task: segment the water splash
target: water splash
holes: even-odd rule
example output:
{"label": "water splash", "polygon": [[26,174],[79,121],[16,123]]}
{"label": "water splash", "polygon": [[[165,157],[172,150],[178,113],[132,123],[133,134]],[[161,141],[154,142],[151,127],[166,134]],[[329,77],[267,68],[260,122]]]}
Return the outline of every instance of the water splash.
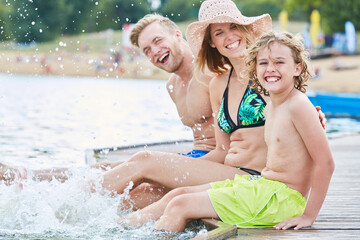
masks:
{"label": "water splash", "polygon": [[120,195],[116,197],[112,197],[91,192],[87,190],[87,182],[99,175],[99,170],[93,170],[85,168],[81,170],[75,170],[74,177],[64,183],[54,180],[50,182],[45,181],[39,182],[28,180],[22,183],[22,189],[16,184],[9,186],[0,183],[0,190],[1,194],[0,201],[0,232],[7,232],[35,235],[58,232],[77,233],[100,228],[104,231],[110,228],[118,227],[115,222],[118,218],[117,211]]}
{"label": "water splash", "polygon": [[[1,236],[11,236],[17,239],[59,239],[63,238],[80,239],[157,239],[162,235],[168,235],[168,233],[153,231],[154,222],[150,222],[142,227],[134,229],[125,228],[115,223],[125,214],[131,212],[131,210],[119,211],[119,204],[124,200],[129,199],[129,192],[133,186],[133,182],[125,189],[124,194],[113,196],[108,193],[103,194],[89,192],[88,182],[98,179],[102,171],[97,169],[85,168],[71,169],[72,177],[63,183],[56,180],[50,182],[27,180],[22,182],[22,186],[15,184],[8,186],[0,182],[0,228]],[[172,235],[172,239],[187,239],[195,236],[199,230],[194,231],[192,228],[184,233]],[[200,230],[205,228],[201,226]]]}

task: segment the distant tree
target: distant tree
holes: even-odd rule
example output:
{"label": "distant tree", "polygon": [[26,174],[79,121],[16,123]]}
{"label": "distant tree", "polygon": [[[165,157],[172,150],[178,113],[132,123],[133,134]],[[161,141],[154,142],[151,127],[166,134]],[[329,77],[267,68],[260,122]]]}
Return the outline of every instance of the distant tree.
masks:
{"label": "distant tree", "polygon": [[65,35],[66,34],[73,34],[82,32],[84,30],[88,31],[88,25],[92,11],[96,6],[96,1],[94,0],[66,0],[67,4],[67,5],[71,7],[71,12],[66,20],[66,26],[64,30]]}
{"label": "distant tree", "polygon": [[360,0],[346,0],[342,1],[332,0],[323,0],[323,4],[321,6],[320,11],[322,23],[323,28],[326,33],[343,32],[345,31],[345,25],[344,27],[346,21],[350,21],[354,24],[356,31],[360,31]]}
{"label": "distant tree", "polygon": [[3,0],[0,0],[0,40],[9,40],[11,37],[11,28],[9,18],[9,13],[12,9],[12,6],[8,4]]}
{"label": "distant tree", "polygon": [[351,21],[355,25],[355,29],[359,31],[360,27],[360,0],[345,0],[341,1],[337,0],[285,0],[284,5],[285,8],[290,11],[299,6],[307,12],[307,21],[313,9],[318,9],[321,16],[321,24],[323,29],[325,33],[344,32],[344,25],[346,21]]}
{"label": "distant tree", "polygon": [[159,12],[163,15],[168,17],[172,20],[176,22],[181,21],[185,21],[191,19],[196,19],[198,16],[198,11],[202,2],[204,1],[199,0],[190,0],[186,1],[172,0],[165,0],[167,1],[163,1],[163,5],[162,6],[158,11]]}
{"label": "distant tree", "polygon": [[304,11],[308,12],[308,16],[310,16],[311,11],[315,8],[319,8],[322,4],[324,0],[283,0],[283,6],[286,10],[290,11],[294,11],[293,10],[300,6]]}
{"label": "distant tree", "polygon": [[277,19],[278,16],[282,9],[281,10],[281,5],[284,0],[234,0],[234,1],[242,13],[246,16],[256,16],[261,15],[267,13],[273,18],[271,19]]}
{"label": "distant tree", "polygon": [[54,1],[44,0],[8,0],[8,3],[12,6],[12,10],[9,15],[11,23],[12,38],[18,42],[27,43],[34,41],[39,42],[49,41],[55,39],[63,33],[66,26],[68,16],[71,14],[71,6],[68,5],[66,0],[58,0]]}
{"label": "distant tree", "polygon": [[113,29],[121,29],[123,24],[128,23],[134,23],[138,21],[142,17],[150,12],[150,6],[147,0],[102,0],[98,2],[98,5],[92,11],[89,23],[91,27],[90,31],[97,31],[106,29],[110,28]]}

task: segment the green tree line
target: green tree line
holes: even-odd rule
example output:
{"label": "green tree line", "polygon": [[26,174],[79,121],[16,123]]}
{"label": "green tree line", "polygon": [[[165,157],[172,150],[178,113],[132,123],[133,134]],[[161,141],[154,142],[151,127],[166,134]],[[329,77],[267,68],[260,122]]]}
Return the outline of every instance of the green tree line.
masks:
{"label": "green tree line", "polygon": [[[134,23],[144,15],[152,12],[156,12],[169,17],[176,22],[191,21],[197,18],[198,10],[203,0],[161,0],[158,7],[154,9],[153,0],[0,0],[0,40],[9,40],[23,43],[51,41],[62,35],[76,34],[86,32],[95,32],[111,28],[115,30],[120,30],[124,23]],[[335,0],[233,0],[245,16],[259,15],[265,13],[269,13],[275,20],[282,9],[286,9],[289,13],[290,20],[308,21],[312,10],[315,9],[320,10],[322,27],[326,33],[343,32],[345,21],[352,21],[356,29],[360,30],[360,0],[345,0],[341,1]]]}

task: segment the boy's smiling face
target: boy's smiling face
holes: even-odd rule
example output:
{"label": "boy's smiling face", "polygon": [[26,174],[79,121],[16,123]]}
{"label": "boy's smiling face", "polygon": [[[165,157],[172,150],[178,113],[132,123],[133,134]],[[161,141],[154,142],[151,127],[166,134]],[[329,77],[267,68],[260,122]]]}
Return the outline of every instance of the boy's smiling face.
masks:
{"label": "boy's smiling face", "polygon": [[290,88],[294,88],[294,77],[300,75],[302,68],[301,64],[295,64],[291,49],[285,45],[277,42],[273,42],[267,47],[265,47],[259,50],[256,60],[256,73],[261,85],[271,94],[272,93],[282,92],[284,90]]}

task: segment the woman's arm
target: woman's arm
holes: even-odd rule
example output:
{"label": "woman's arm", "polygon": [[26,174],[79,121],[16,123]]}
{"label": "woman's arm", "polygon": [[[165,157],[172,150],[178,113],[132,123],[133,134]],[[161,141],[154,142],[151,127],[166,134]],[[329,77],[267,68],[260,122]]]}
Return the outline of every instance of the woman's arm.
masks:
{"label": "woman's arm", "polygon": [[224,163],[226,154],[227,154],[230,144],[230,134],[222,132],[219,127],[217,123],[217,115],[219,110],[223,95],[226,85],[218,75],[212,79],[209,86],[210,98],[214,119],[215,138],[216,142],[216,148],[201,158],[207,160],[222,163]]}

